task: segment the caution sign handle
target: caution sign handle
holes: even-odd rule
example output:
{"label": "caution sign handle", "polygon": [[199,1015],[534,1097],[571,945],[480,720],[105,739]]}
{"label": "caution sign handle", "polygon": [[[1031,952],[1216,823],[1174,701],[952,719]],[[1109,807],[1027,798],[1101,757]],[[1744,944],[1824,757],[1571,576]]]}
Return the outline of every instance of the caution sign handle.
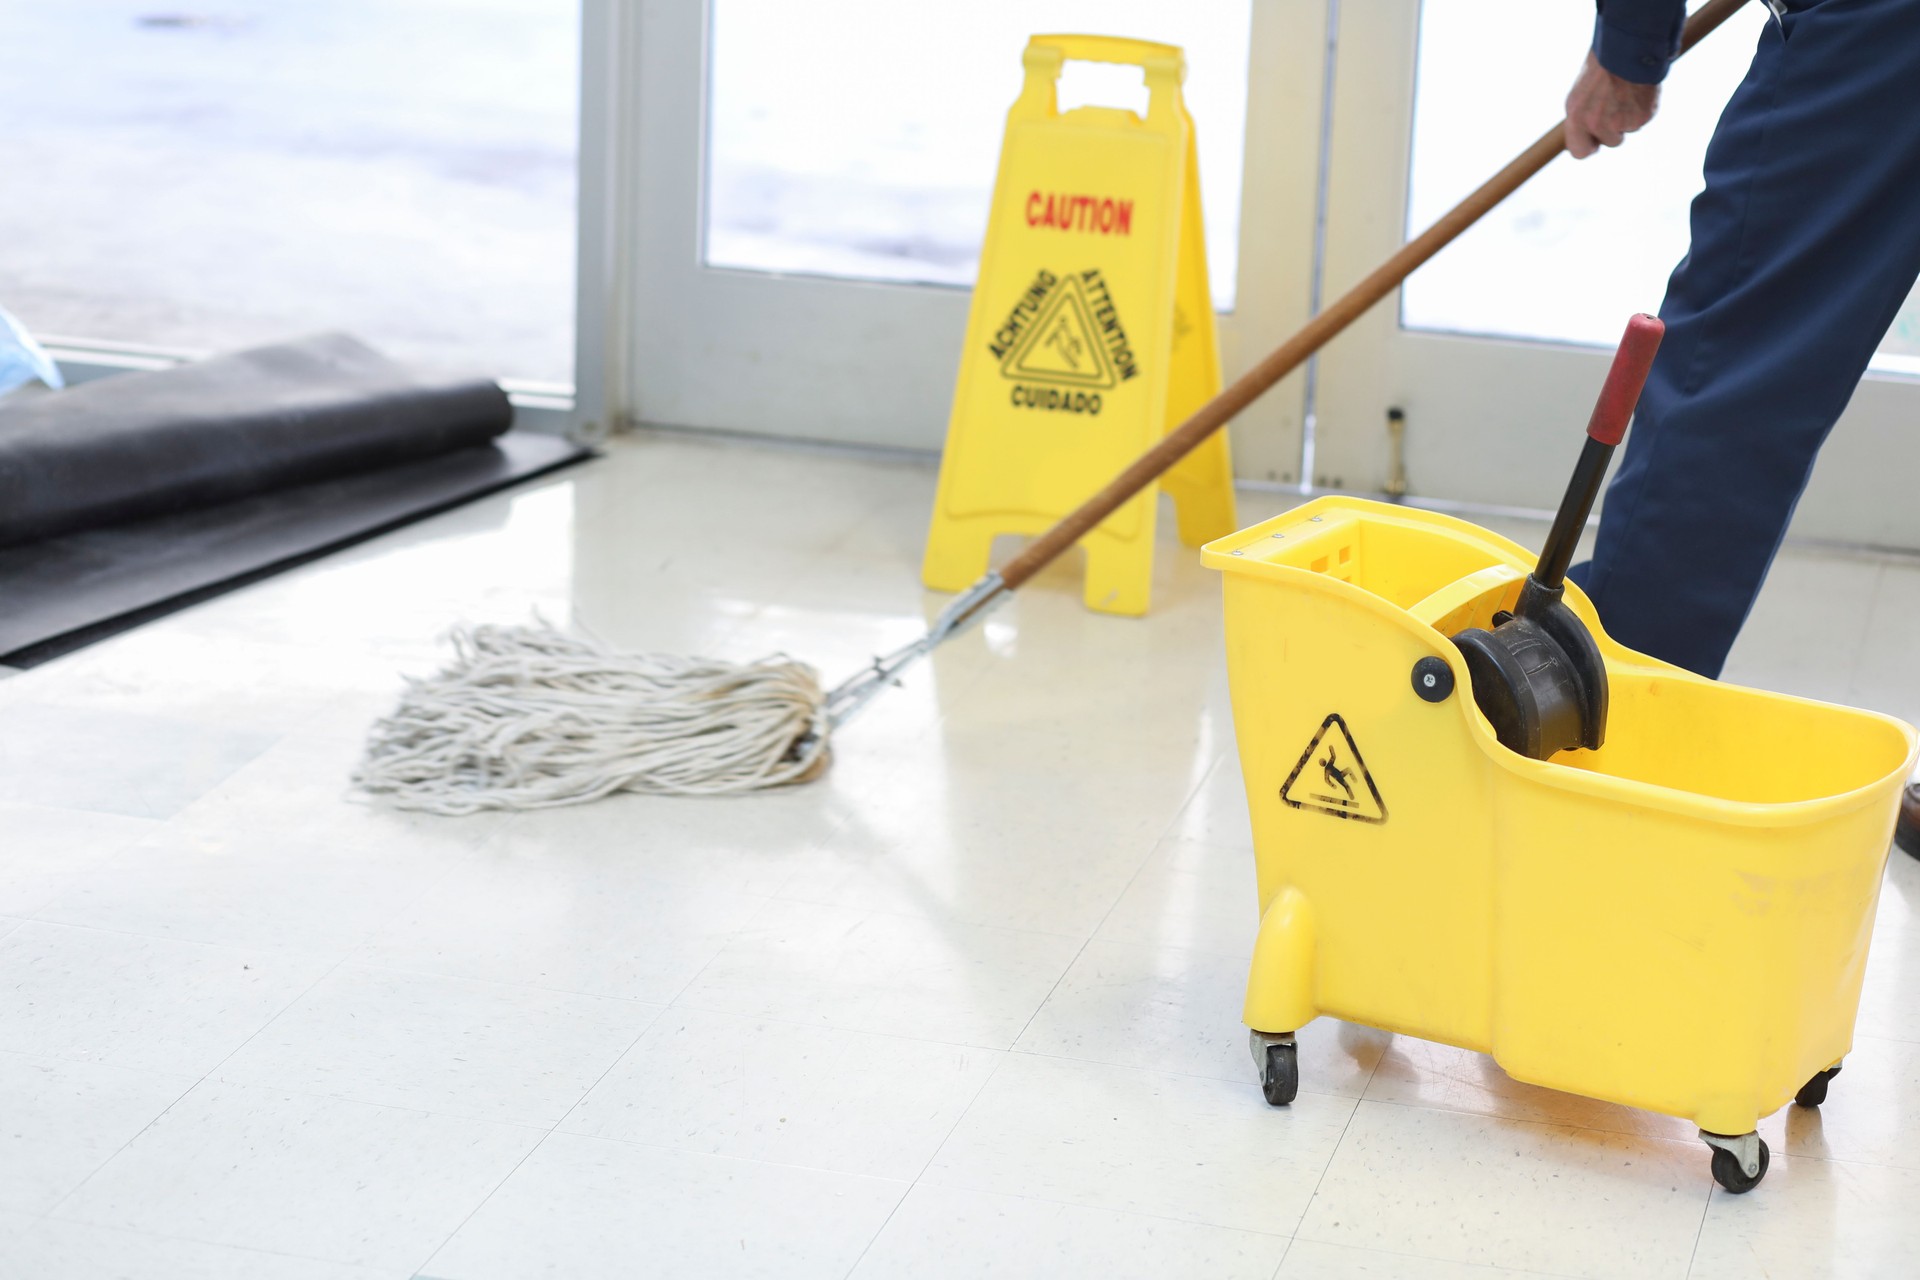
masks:
{"label": "caution sign handle", "polygon": [[[1184,56],[1177,47],[1107,36],[1035,36],[1025,50],[1023,91],[1010,110],[922,573],[928,587],[960,590],[989,567],[994,537],[1039,534],[1085,499],[1106,475],[1166,431],[1220,385],[1213,313],[1207,291],[1191,122],[1182,97]],[[1085,599],[1092,609],[1140,615],[1149,605],[1158,503],[1150,486],[1106,512],[1086,533]],[[1233,529],[1230,469],[1223,440],[1168,480],[1184,540],[1196,545]],[[1056,80],[1068,59],[1139,66],[1150,94],[1145,114],[1106,105],[1060,112]]]}
{"label": "caution sign handle", "polygon": [[1183,51],[1177,46],[1122,37],[1073,34],[1031,36],[1022,58],[1027,77],[1020,106],[1042,107],[1048,114],[1059,114],[1055,87],[1063,62],[1070,60],[1141,66],[1149,92],[1148,125],[1163,128],[1172,114],[1185,112],[1178,95],[1186,70]]}

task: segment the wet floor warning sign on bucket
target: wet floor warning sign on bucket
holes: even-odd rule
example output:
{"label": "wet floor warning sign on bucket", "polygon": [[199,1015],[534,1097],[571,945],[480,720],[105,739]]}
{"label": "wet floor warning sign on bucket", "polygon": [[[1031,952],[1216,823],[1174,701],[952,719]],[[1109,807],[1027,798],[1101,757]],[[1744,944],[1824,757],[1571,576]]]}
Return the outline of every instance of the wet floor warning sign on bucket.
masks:
{"label": "wet floor warning sign on bucket", "polygon": [[[1096,36],[1035,36],[1025,49],[1025,86],[1009,115],[922,572],[927,586],[961,591],[987,571],[995,535],[1039,533],[1075,507],[1219,389],[1219,362],[1208,284],[1192,124],[1181,98],[1184,58],[1175,46]],[[1149,604],[1158,487],[1150,486],[1088,534],[1085,599],[1096,610],[1141,615]],[[1196,546],[1236,528],[1226,437],[1221,433],[1202,444],[1160,482],[1174,498],[1183,540]],[[1055,90],[1061,65],[1070,58],[1141,66],[1150,95],[1147,114],[1091,105],[1060,113]]]}
{"label": "wet floor warning sign on bucket", "polygon": [[1280,790],[1281,799],[1292,808],[1326,813],[1341,818],[1376,823],[1386,822],[1386,809],[1377,786],[1366,767],[1350,729],[1338,712],[1326,716]]}

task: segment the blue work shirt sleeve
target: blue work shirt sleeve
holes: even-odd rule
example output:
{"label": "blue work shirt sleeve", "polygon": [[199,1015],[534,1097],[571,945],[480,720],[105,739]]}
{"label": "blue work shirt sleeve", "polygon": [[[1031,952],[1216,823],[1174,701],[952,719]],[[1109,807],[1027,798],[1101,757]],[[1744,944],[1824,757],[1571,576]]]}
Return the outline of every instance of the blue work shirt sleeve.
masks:
{"label": "blue work shirt sleeve", "polygon": [[1685,0],[1596,0],[1597,14],[1592,48],[1599,65],[1617,77],[1634,83],[1655,84],[1663,80],[1672,59],[1676,56],[1685,18]]}

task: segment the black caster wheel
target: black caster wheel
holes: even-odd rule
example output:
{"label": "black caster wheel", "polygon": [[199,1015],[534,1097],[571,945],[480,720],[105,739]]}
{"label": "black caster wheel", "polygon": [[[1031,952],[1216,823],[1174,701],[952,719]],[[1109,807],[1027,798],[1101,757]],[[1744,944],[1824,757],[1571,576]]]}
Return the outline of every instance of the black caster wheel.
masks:
{"label": "black caster wheel", "polygon": [[1265,1099],[1269,1105],[1276,1107],[1288,1106],[1297,1096],[1299,1082],[1296,1045],[1289,1043],[1267,1044],[1261,1070],[1261,1085]]}
{"label": "black caster wheel", "polygon": [[1758,1169],[1750,1178],[1733,1152],[1720,1148],[1713,1149],[1711,1168],[1714,1179],[1730,1194],[1744,1194],[1758,1185],[1765,1176],[1769,1166],[1769,1149],[1763,1139],[1758,1144]]}
{"label": "black caster wheel", "polygon": [[1835,1066],[1820,1072],[1810,1079],[1797,1093],[1794,1100],[1796,1104],[1804,1108],[1817,1108],[1826,1100],[1829,1083],[1840,1072],[1841,1067]]}

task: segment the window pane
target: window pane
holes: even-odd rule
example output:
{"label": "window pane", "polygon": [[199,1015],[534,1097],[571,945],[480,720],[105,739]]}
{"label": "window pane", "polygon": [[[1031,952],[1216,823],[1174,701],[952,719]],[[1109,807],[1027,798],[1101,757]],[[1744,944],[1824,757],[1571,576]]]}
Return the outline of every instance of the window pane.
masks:
{"label": "window pane", "polygon": [[0,206],[0,301],[39,334],[193,350],[239,347],[324,328],[346,328],[402,359],[477,367],[495,375],[571,381],[578,21],[576,0],[232,0],[177,9],[159,0],[0,4],[0,119],[8,123],[5,194]]}
{"label": "window pane", "polygon": [[[1082,30],[1182,45],[1189,65],[1185,94],[1196,125],[1215,307],[1230,309],[1234,292],[1251,0],[1175,6],[1160,0],[980,0],[966,5],[836,0],[828,22],[821,7],[773,0],[714,0],[706,254],[708,266],[969,286],[975,275],[1005,116],[1021,85],[1021,52],[1030,34]],[[1060,87],[1063,108],[1091,101],[1144,106],[1139,71],[1070,63]]]}
{"label": "window pane", "polygon": [[[1752,3],[1677,64],[1664,86],[1659,116],[1620,148],[1581,162],[1558,160],[1411,278],[1403,293],[1402,323],[1413,328],[1612,346],[1628,314],[1658,308],[1668,276],[1688,247],[1688,206],[1700,187],[1703,152],[1721,110],[1746,71],[1768,10]],[[1410,235],[1424,228],[1561,116],[1565,97],[1592,35],[1592,6],[1531,0],[1423,0],[1408,225]],[[1915,295],[1897,320],[1873,366],[1886,371],[1920,372],[1920,295]]]}

